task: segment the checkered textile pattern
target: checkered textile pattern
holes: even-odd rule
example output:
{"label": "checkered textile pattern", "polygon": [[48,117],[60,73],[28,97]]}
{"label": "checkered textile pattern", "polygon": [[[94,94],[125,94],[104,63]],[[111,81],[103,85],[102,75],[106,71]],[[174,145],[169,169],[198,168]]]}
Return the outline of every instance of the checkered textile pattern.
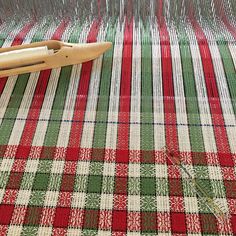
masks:
{"label": "checkered textile pattern", "polygon": [[[120,22],[106,23],[96,20],[78,27],[65,22],[58,25],[44,22],[43,30],[38,31],[38,25],[31,22],[25,25],[12,24],[11,28],[0,27],[0,46],[5,47],[43,40],[50,38],[65,41],[82,43],[100,41],[113,41],[113,48],[98,59],[82,64],[0,79],[0,236],[6,236],[50,236],[62,236],[97,235],[101,236],[178,235],[236,235],[236,99],[236,30],[226,19],[218,30],[223,34],[218,34],[212,30],[208,30],[198,22],[189,22],[184,29],[178,29],[167,22],[158,25],[158,21],[146,26],[131,19]],[[165,147],[179,160],[179,164],[173,163],[164,149]],[[198,191],[198,184],[207,194]]]}

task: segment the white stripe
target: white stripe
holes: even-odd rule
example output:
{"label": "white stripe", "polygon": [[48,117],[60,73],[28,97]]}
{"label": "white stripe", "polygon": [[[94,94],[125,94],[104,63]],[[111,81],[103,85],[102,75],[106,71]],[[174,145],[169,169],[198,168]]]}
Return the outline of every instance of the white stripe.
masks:
{"label": "white stripe", "polygon": [[[165,121],[164,116],[163,96],[162,77],[161,50],[159,33],[158,28],[156,21],[155,20],[155,25],[153,22],[153,27],[151,28],[152,42],[152,59],[153,81],[153,99],[154,123],[159,123],[164,124]],[[154,128],[154,134],[155,150],[159,151],[162,150],[165,145],[165,127],[161,125],[162,126],[155,125]]]}
{"label": "white stripe", "polygon": [[123,49],[124,27],[124,22],[121,26],[119,21],[117,27],[117,31],[115,39],[114,49],[114,53],[112,71],[111,85],[110,92],[109,108],[108,115],[108,120],[109,122],[114,122],[114,124],[110,124],[110,123],[107,125],[106,142],[106,149],[116,149],[117,139],[117,130],[118,124],[117,126],[118,118],[119,103],[120,83],[121,77],[122,55]]}
{"label": "white stripe", "polygon": [[[67,93],[66,100],[63,112],[62,120],[72,120],[73,118],[75,102],[76,102],[78,86],[79,86],[80,76],[82,64],[78,64],[73,66],[72,69],[70,80]],[[67,147],[69,141],[71,126],[71,122],[62,122],[60,128],[57,144],[58,147]],[[78,42],[83,43],[85,43],[87,39],[87,36],[90,30],[90,25],[84,25],[82,31],[84,33],[81,33]]]}
{"label": "white stripe", "polygon": [[[176,115],[177,119],[177,124],[188,124],[185,98],[183,80],[183,75],[182,68],[180,51],[179,44],[175,28],[173,26],[169,28],[169,29],[171,53],[172,63],[173,77],[175,96]],[[178,132],[178,136],[179,146],[180,151],[185,151],[189,152],[191,151],[189,134],[188,126],[184,126],[178,125],[177,128]]]}
{"label": "white stripe", "polygon": [[207,152],[217,152],[217,151],[212,123],[210,110],[208,100],[203,69],[202,65],[200,52],[197,44],[197,40],[193,30],[191,26],[187,24],[186,31],[187,33],[189,38],[191,54],[192,56],[194,73],[196,86],[198,97],[199,109],[200,115],[200,119],[202,124],[209,124],[209,126],[202,126],[202,130],[205,148],[206,153]]}
{"label": "white stripe", "polygon": [[[95,124],[94,122],[96,119],[96,109],[98,97],[99,90],[100,78],[102,67],[103,56],[100,56],[100,57],[95,60],[94,60],[92,69],[90,82],[88,94],[86,110],[84,119],[92,121],[92,123],[85,123],[83,127],[83,130],[81,142],[81,147],[84,148],[90,148],[92,147],[93,139],[94,128]],[[101,25],[100,29],[98,34],[97,41],[104,41],[106,36],[107,24],[104,28],[104,25]]]}
{"label": "white stripe", "polygon": [[[132,72],[131,103],[130,120],[131,124],[130,125],[130,133],[129,146],[130,150],[140,150],[140,107],[141,101],[140,103],[141,95],[141,39],[140,24],[137,25],[133,24],[133,45]],[[139,124],[134,124],[132,123],[136,122]]]}

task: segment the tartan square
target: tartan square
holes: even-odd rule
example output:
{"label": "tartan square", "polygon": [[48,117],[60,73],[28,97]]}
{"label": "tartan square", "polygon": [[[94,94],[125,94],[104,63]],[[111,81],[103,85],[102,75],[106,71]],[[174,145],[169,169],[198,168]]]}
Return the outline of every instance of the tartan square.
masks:
{"label": "tartan square", "polygon": [[115,170],[116,166],[115,163],[105,163],[107,162],[103,163],[103,175],[104,177],[109,176],[115,176]]}
{"label": "tartan square", "polygon": [[18,191],[16,190],[7,189],[6,188],[5,193],[2,200],[2,204],[14,204],[16,200]]}
{"label": "tartan square", "polygon": [[6,236],[7,235],[8,227],[10,226],[4,225],[0,225],[0,236]]}
{"label": "tartan square", "polygon": [[31,193],[31,191],[25,190],[20,190],[19,189],[18,194],[16,201],[16,204],[21,205],[28,205]]}
{"label": "tartan square", "polygon": [[211,187],[210,191],[212,188],[213,195],[214,197],[219,198],[224,198],[226,194],[225,191],[225,189],[224,182],[220,180],[218,181],[212,180],[211,183]]}
{"label": "tartan square", "polygon": [[170,201],[171,211],[174,212],[184,212],[184,201],[183,197],[180,197],[170,196]]}
{"label": "tartan square", "polygon": [[168,174],[169,178],[174,178],[178,179],[181,178],[181,174],[180,169],[178,166],[173,165],[169,165],[168,168]]}
{"label": "tartan square", "polygon": [[219,161],[221,166],[230,167],[234,167],[234,163],[233,158],[231,153],[220,153],[219,151],[218,155]]}
{"label": "tartan square", "polygon": [[101,210],[100,212],[99,219],[99,229],[104,230],[108,230],[110,231],[112,227],[112,211],[105,210]]}
{"label": "tartan square", "polygon": [[128,176],[131,177],[140,177],[140,164],[132,163],[130,163],[129,166],[129,172]]}
{"label": "tartan square", "polygon": [[41,155],[41,159],[47,159],[51,160],[49,159],[54,159],[54,155],[56,150],[56,147],[44,146],[43,145],[42,149],[40,157]]}
{"label": "tartan square", "polygon": [[200,214],[200,219],[202,232],[204,233],[213,234],[217,234],[218,231],[217,226],[217,221],[214,215],[212,214]]}
{"label": "tartan square", "polygon": [[141,196],[141,211],[154,211],[152,212],[156,211],[156,205],[157,205],[156,201],[156,197],[154,196]]}
{"label": "tartan square", "polygon": [[44,201],[46,193],[43,191],[32,191],[29,202],[29,205],[36,206],[42,206],[44,205]]}
{"label": "tartan square", "polygon": [[51,174],[50,177],[48,185],[48,190],[53,191],[59,191],[61,186],[61,180],[62,176],[59,174]]}
{"label": "tartan square", "polygon": [[99,193],[101,192],[102,184],[102,176],[100,176],[90,175],[88,179],[88,187],[87,191],[90,193]]}
{"label": "tartan square", "polygon": [[226,192],[226,196],[229,198],[234,198],[235,200],[236,196],[236,183],[235,179],[234,181],[225,180],[224,183]]}
{"label": "tartan square", "polygon": [[39,190],[43,191],[47,190],[48,184],[49,184],[50,176],[49,174],[37,173],[36,173],[33,185],[33,190]]}
{"label": "tartan square", "polygon": [[2,188],[2,189],[6,187],[10,173],[8,172],[1,172],[0,179],[0,188]]}
{"label": "tartan square", "polygon": [[141,212],[141,230],[142,232],[151,233],[155,233],[157,230],[157,216],[155,212]]}
{"label": "tartan square", "polygon": [[165,152],[166,151],[161,150],[163,151],[155,151],[155,155],[154,153],[155,157],[155,163],[158,164],[166,164],[167,162],[167,158]]}
{"label": "tartan square", "polygon": [[155,163],[155,153],[152,151],[148,151],[142,150],[141,153],[141,162],[144,163]]}
{"label": "tartan square", "polygon": [[155,165],[151,164],[141,164],[141,168],[140,173],[141,173],[141,177],[155,177]]}
{"label": "tartan square", "polygon": [[92,193],[88,193],[86,196],[86,208],[91,209],[95,209],[95,210],[97,209],[98,210],[100,206],[101,195],[100,194]]}
{"label": "tartan square", "polygon": [[101,175],[103,171],[103,163],[95,162],[91,162],[90,165],[90,171],[89,169],[90,173],[93,173],[93,175]]}
{"label": "tartan square", "polygon": [[116,171],[115,175],[118,177],[127,177],[128,173],[128,165],[126,164],[119,163],[117,164],[116,165]]}
{"label": "tartan square", "polygon": [[235,168],[231,167],[222,167],[221,169],[224,181],[225,180],[236,180]]}
{"label": "tartan square", "polygon": [[55,227],[66,228],[68,226],[70,213],[70,208],[62,207],[57,207],[55,212],[55,216],[53,226]]}
{"label": "tartan square", "polygon": [[186,230],[186,225],[185,220],[186,222],[185,215],[184,213],[171,213],[171,220],[172,232],[175,233],[186,233],[187,229]]}
{"label": "tartan square", "polygon": [[189,233],[200,233],[201,231],[201,226],[199,216],[198,214],[186,214],[186,221],[187,229]]}
{"label": "tartan square", "polygon": [[144,195],[155,195],[156,193],[156,185],[155,178],[142,177],[140,181],[142,182],[140,182],[141,184],[141,194]]}
{"label": "tartan square", "polygon": [[76,173],[77,166],[77,162],[71,161],[66,161],[64,167],[64,173],[67,174],[75,175]]}
{"label": "tartan square", "polygon": [[104,161],[107,162],[115,162],[116,158],[116,150],[111,149],[107,149],[105,150],[105,154]]}
{"label": "tartan square", "polygon": [[97,162],[101,161],[101,163],[104,159],[105,155],[105,150],[103,149],[93,148],[92,151],[92,155],[91,153],[92,157],[93,162],[94,161],[99,161]]}
{"label": "tartan square", "polygon": [[64,170],[64,161],[62,161],[58,160],[60,161],[54,160],[52,164],[51,173],[60,174],[62,174]]}
{"label": "tartan square", "polygon": [[236,223],[235,225],[236,219],[236,215],[232,215],[231,223],[232,222],[233,222],[232,226],[233,234],[236,234]]}
{"label": "tartan square", "polygon": [[156,164],[155,166],[156,170],[156,178],[166,178],[167,174],[167,165],[160,164]]}
{"label": "tartan square", "polygon": [[129,159],[130,157],[129,163],[140,163],[141,158],[141,154],[140,150],[130,150],[129,153]]}
{"label": "tartan square", "polygon": [[127,221],[127,230],[130,231],[138,231],[133,233],[135,234],[133,235],[137,234],[137,232],[141,230],[141,214],[138,212],[128,212]]}
{"label": "tartan square", "polygon": [[12,169],[11,171],[14,172],[20,172],[24,171],[25,166],[26,162],[26,160],[19,159],[15,159],[13,164]]}
{"label": "tartan square", "polygon": [[163,178],[161,179],[157,178],[159,179],[156,179],[156,195],[162,196],[166,196],[170,193],[169,192],[168,180]]}
{"label": "tartan square", "polygon": [[41,154],[42,148],[43,147],[37,146],[32,146],[29,154],[29,158],[35,159],[39,159]]}
{"label": "tartan square", "polygon": [[192,159],[193,165],[207,165],[207,158],[205,153],[199,152],[192,152],[191,155],[192,155]]}
{"label": "tartan square", "polygon": [[78,148],[72,147],[67,147],[66,157],[66,161],[77,161],[79,158],[79,154],[80,150]]}
{"label": "tartan square", "polygon": [[42,212],[42,207],[30,207],[30,205],[27,209],[24,221],[25,221],[24,224],[27,225],[39,225],[40,223],[41,216]]}
{"label": "tartan square", "polygon": [[18,226],[10,225],[8,229],[8,231],[6,235],[12,235],[16,236],[21,235],[21,234],[23,227],[22,226]]}
{"label": "tartan square", "polygon": [[228,199],[228,203],[229,209],[230,214],[235,214],[236,216],[236,199]]}
{"label": "tartan square", "polygon": [[11,224],[16,225],[22,225],[24,222],[25,215],[27,210],[27,208],[23,206],[24,207],[20,206],[16,206],[14,209],[14,211],[12,215]]}
{"label": "tartan square", "polygon": [[83,161],[79,161],[81,162],[78,162],[77,169],[76,173],[80,175],[87,175],[89,174],[89,170],[90,162]]}
{"label": "tartan square", "polygon": [[113,194],[101,194],[101,198],[100,207],[101,210],[107,210],[105,209],[109,210],[112,210],[113,206]]}
{"label": "tartan square", "polygon": [[[17,151],[18,147],[17,145],[12,145],[4,146],[3,144],[2,149],[2,151],[1,151],[3,155],[2,157],[9,158],[15,158],[16,156]],[[5,150],[5,155],[4,153]]]}
{"label": "tartan square", "polygon": [[7,187],[9,189],[19,189],[20,187],[23,175],[23,172],[11,172],[8,182]]}
{"label": "tartan square", "polygon": [[7,172],[11,171],[12,166],[14,162],[14,159],[4,159],[6,158],[2,159],[1,166],[1,171],[6,171]]}
{"label": "tartan square", "polygon": [[0,145],[0,158],[2,158],[6,155],[4,155],[7,148],[7,145]]}
{"label": "tartan square", "polygon": [[60,192],[59,195],[58,202],[58,206],[63,207],[70,207],[72,198],[72,193],[70,192]]}
{"label": "tartan square", "polygon": [[198,211],[198,202],[196,197],[184,197],[185,212],[186,211],[188,213],[197,213]]}
{"label": "tartan square", "polygon": [[56,147],[55,151],[54,160],[65,160],[66,156],[66,152],[68,150],[64,147]]}
{"label": "tartan square", "polygon": [[59,228],[53,228],[53,232],[52,236],[66,236],[67,230],[65,228],[61,228],[57,227]]}
{"label": "tartan square", "polygon": [[123,177],[116,177],[115,180],[115,193],[118,194],[127,194],[128,181],[127,178]]}
{"label": "tartan square", "polygon": [[127,227],[127,212],[125,211],[119,211],[115,210],[114,212],[113,210],[112,225],[112,230],[115,231],[125,232]]}
{"label": "tartan square", "polygon": [[61,191],[72,192],[74,188],[75,175],[72,175],[64,174],[62,178],[61,187]]}
{"label": "tartan square", "polygon": [[84,220],[84,224],[83,228],[86,229],[96,229],[98,228],[99,212],[98,210],[85,210]]}
{"label": "tartan square", "polygon": [[177,196],[182,196],[183,194],[183,190],[182,186],[181,179],[169,179],[169,189],[170,195]]}
{"label": "tartan square", "polygon": [[116,149],[116,162],[119,163],[128,163],[129,161],[129,150],[122,150],[118,149],[117,151]]}
{"label": "tartan square", "polygon": [[23,229],[21,235],[24,236],[32,235],[33,236],[37,236],[38,232],[38,227],[28,226],[27,226],[23,227]]}
{"label": "tartan square", "polygon": [[54,191],[47,191],[46,194],[45,198],[44,205],[47,206],[55,207],[57,204],[59,193],[60,192]]}
{"label": "tartan square", "polygon": [[78,209],[71,209],[70,219],[69,220],[69,225],[67,226],[77,228],[82,228],[84,217],[84,210]]}
{"label": "tartan square", "polygon": [[210,165],[219,165],[219,161],[218,156],[216,153],[206,153],[207,164]]}
{"label": "tartan square", "polygon": [[9,225],[11,220],[14,209],[14,205],[7,205],[1,204],[0,207],[0,224],[3,225]]}
{"label": "tartan square", "polygon": [[85,192],[87,190],[87,186],[88,178],[87,176],[75,176],[74,191],[77,192]]}
{"label": "tartan square", "polygon": [[17,159],[18,158],[27,159],[29,155],[31,147],[32,146],[27,146],[19,145],[18,147],[15,155]]}
{"label": "tartan square", "polygon": [[[171,230],[171,225],[170,214],[166,212],[160,212],[162,213],[157,213],[158,231],[158,232],[167,232]],[[162,233],[160,233],[157,235],[161,234]],[[164,236],[165,234],[165,233],[163,234]]]}
{"label": "tartan square", "polygon": [[116,194],[115,196],[114,194],[114,198],[113,209],[116,210],[126,210],[127,208],[127,196],[125,195]]}
{"label": "tartan square", "polygon": [[170,210],[170,206],[169,202],[170,202],[168,194],[167,196],[158,196],[156,197],[157,209],[158,212],[169,212]]}
{"label": "tartan square", "polygon": [[90,161],[91,159],[91,149],[89,148],[81,148],[79,154],[79,160]]}
{"label": "tartan square", "polygon": [[38,230],[38,235],[41,235],[48,236],[52,235],[52,228],[50,227],[39,227]]}
{"label": "tartan square", "polygon": [[28,172],[35,173],[37,170],[39,162],[39,160],[28,159],[26,165],[25,170],[23,171]]}
{"label": "tartan square", "polygon": [[140,211],[140,196],[138,195],[128,195],[128,210],[131,211]]}
{"label": "tartan square", "polygon": [[40,160],[38,165],[38,169],[37,172],[44,173],[50,173],[52,165],[52,161],[50,160]]}
{"label": "tartan square", "polygon": [[74,194],[73,192],[72,201],[72,207],[77,208],[82,208],[80,209],[84,208],[85,205],[86,195],[84,192],[75,192]]}
{"label": "tartan square", "polygon": [[41,219],[40,221],[40,225],[45,226],[52,226],[54,221],[55,213],[56,209],[54,208],[44,207],[42,211]]}

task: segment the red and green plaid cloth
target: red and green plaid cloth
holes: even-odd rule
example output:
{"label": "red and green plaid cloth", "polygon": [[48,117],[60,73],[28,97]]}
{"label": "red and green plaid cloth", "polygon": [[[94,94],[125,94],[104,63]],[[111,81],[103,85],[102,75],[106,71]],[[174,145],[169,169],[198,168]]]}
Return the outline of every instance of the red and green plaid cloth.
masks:
{"label": "red and green plaid cloth", "polygon": [[[11,28],[2,26],[0,43],[3,47],[52,38],[72,42],[113,41],[113,48],[98,59],[83,64],[0,79],[0,235],[19,236],[50,235],[59,236],[98,235],[102,236],[175,235],[236,235],[236,73],[236,30],[227,20],[219,29],[220,34],[205,28],[199,23],[192,21],[182,29],[178,29],[164,22],[160,26],[155,22],[145,27],[140,23],[131,22],[109,24],[95,21],[90,24],[72,27],[67,21],[57,26],[45,21],[39,32],[37,24],[31,23],[23,26],[13,23]],[[205,195],[201,196],[189,175],[206,191],[209,199],[223,211],[224,215],[219,216],[209,205]],[[181,165],[174,165],[163,150],[165,146],[180,160]]]}

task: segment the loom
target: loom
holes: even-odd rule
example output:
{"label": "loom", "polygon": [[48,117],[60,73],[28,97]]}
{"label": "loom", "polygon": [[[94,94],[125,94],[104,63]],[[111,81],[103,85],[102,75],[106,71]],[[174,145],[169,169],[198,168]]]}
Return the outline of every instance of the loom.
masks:
{"label": "loom", "polygon": [[126,236],[157,235],[236,235],[236,43],[236,0],[20,0],[0,0],[0,231],[0,235],[43,235],[47,236],[72,235]]}

